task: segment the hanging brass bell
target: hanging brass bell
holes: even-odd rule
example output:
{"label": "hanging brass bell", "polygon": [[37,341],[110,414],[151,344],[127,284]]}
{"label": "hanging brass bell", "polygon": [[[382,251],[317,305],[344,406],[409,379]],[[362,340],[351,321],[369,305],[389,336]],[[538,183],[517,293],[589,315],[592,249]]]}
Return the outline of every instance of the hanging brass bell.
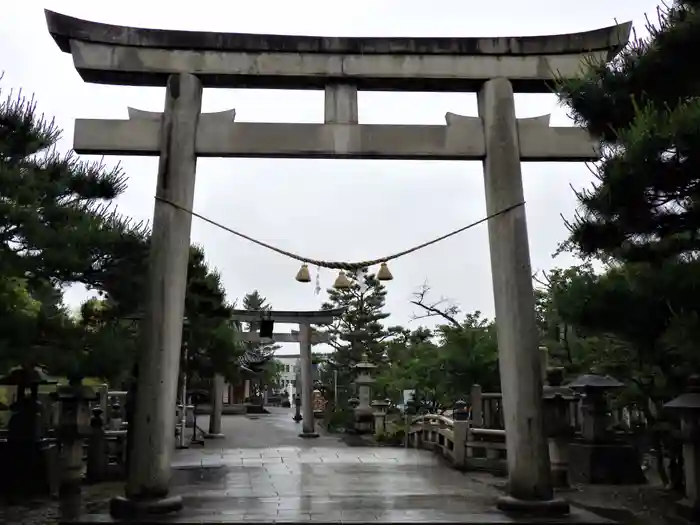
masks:
{"label": "hanging brass bell", "polygon": [[333,288],[340,290],[341,289],[347,289],[351,288],[351,281],[347,277],[344,271],[341,270],[337,278],[334,283]]}
{"label": "hanging brass bell", "polygon": [[296,280],[299,282],[306,283],[311,282],[311,278],[308,266],[306,263],[303,263],[296,276]]}
{"label": "hanging brass bell", "polygon": [[377,279],[380,281],[388,281],[393,280],[393,276],[388,267],[386,262],[381,263],[381,264],[377,274]]}

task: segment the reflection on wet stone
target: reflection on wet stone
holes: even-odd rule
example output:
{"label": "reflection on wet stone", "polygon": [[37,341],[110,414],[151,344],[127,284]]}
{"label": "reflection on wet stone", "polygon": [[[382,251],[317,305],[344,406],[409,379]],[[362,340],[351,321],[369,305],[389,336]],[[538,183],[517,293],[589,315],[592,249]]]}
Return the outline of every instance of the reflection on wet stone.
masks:
{"label": "reflection on wet stone", "polygon": [[[323,435],[312,441],[298,439],[298,426],[290,416],[290,409],[272,409],[272,414],[251,419],[242,416],[226,417],[222,421],[225,438],[216,442],[217,448],[177,450],[173,462],[172,493],[182,495],[184,502],[183,512],[161,520],[170,523],[238,523],[242,522],[335,523],[409,522],[480,523],[514,523],[513,519],[495,510],[496,489],[446,466],[440,458],[425,450],[382,447],[349,447],[336,437]],[[105,515],[83,517],[82,522],[103,523],[111,519]],[[587,523],[603,523],[600,519],[592,517]]]}

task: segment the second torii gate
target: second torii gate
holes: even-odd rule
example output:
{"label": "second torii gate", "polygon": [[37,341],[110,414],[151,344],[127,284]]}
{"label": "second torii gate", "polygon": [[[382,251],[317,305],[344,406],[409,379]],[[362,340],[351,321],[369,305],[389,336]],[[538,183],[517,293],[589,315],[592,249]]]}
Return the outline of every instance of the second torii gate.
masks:
{"label": "second torii gate", "polygon": [[299,437],[306,438],[319,437],[315,430],[315,425],[313,409],[313,375],[311,345],[329,341],[328,335],[312,331],[311,325],[325,325],[330,324],[345,312],[344,307],[340,309],[313,311],[260,311],[234,310],[232,319],[241,322],[259,322],[263,320],[268,320],[274,323],[299,324],[299,332],[290,334],[272,334],[271,338],[265,338],[254,332],[245,332],[241,334],[241,340],[251,342],[262,342],[270,339],[274,342],[298,342],[300,346],[302,407],[302,432]]}

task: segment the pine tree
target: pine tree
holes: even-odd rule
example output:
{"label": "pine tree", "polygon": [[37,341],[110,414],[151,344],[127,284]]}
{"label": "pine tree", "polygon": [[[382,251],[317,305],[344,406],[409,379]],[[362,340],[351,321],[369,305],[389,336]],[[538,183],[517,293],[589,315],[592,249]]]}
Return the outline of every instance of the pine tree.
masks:
{"label": "pine tree", "polygon": [[143,226],[124,219],[108,204],[126,189],[126,177],[119,167],[108,169],[100,163],[81,161],[71,153],[62,156],[55,150],[61,134],[55,123],[37,114],[35,100],[11,94],[0,105],[0,276],[12,277],[56,283],[79,282],[93,288],[99,288],[106,270],[117,263],[113,247],[125,238],[143,239]]}
{"label": "pine tree", "polygon": [[5,359],[46,362],[57,357],[76,358],[81,353],[82,329],[73,323],[62,304],[61,286],[71,283],[81,283],[92,289],[103,290],[107,282],[120,282],[125,274],[122,260],[132,257],[132,246],[144,242],[144,227],[124,219],[109,205],[126,188],[126,179],[119,167],[108,169],[100,163],[82,161],[70,153],[63,155],[55,150],[61,135],[55,124],[37,113],[35,100],[11,92],[0,104],[0,279],[5,283],[21,283],[21,287],[40,307],[37,312],[13,309],[13,293],[0,293],[0,311],[13,310],[13,323],[5,320],[0,351]]}
{"label": "pine tree", "polygon": [[328,301],[322,305],[322,309],[346,308],[345,313],[325,330],[331,337],[330,345],[335,348],[325,367],[324,382],[335,381],[337,376],[339,397],[338,404],[342,405],[353,390],[352,385],[355,375],[353,367],[366,356],[369,361],[379,365],[385,362],[386,347],[385,342],[392,332],[386,329],[382,323],[390,314],[383,311],[386,299],[386,289],[373,273],[369,273],[366,269],[355,274],[347,274],[352,286],[346,289],[327,289]]}
{"label": "pine tree", "polygon": [[650,37],[634,40],[610,63],[592,63],[581,78],[559,82],[560,99],[568,106],[575,121],[601,140],[603,157],[594,170],[598,180],[593,189],[578,193],[582,210],[570,226],[571,234],[569,246],[585,255],[609,256],[628,261],[654,261],[696,254],[700,249],[700,86],[700,72],[695,63],[696,51],[700,50],[700,2],[696,0],[676,0],[670,8],[659,11],[658,24],[648,26]]}
{"label": "pine tree", "polygon": [[[252,385],[259,391],[258,394],[262,394],[262,389],[268,386],[266,383],[272,383],[276,381],[276,363],[273,358],[274,354],[280,347],[278,345],[261,342],[261,343],[247,342],[243,344],[244,352],[240,363],[256,375]],[[269,305],[266,298],[260,294],[258,290],[254,291],[245,295],[242,302],[244,310],[264,312],[271,310],[271,305]],[[260,329],[260,322],[250,322],[243,328],[249,332],[258,332]]]}
{"label": "pine tree", "polygon": [[192,246],[190,250],[185,307],[186,322],[183,328],[183,343],[187,345],[187,368],[188,374],[197,376],[201,379],[207,380],[213,377],[215,373],[219,373],[230,379],[237,375],[238,361],[243,352],[242,345],[237,344],[235,336],[235,327],[231,321],[233,307],[227,301],[220,274],[207,265],[203,249],[198,246]]}

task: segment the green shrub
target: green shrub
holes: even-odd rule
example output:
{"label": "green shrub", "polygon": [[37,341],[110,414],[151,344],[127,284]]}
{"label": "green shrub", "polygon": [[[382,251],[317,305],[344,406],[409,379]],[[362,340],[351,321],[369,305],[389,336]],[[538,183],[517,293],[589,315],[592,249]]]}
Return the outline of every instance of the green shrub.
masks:
{"label": "green shrub", "polygon": [[345,430],[354,426],[354,411],[350,408],[338,408],[331,413],[327,421],[327,429],[331,432],[345,431]]}

